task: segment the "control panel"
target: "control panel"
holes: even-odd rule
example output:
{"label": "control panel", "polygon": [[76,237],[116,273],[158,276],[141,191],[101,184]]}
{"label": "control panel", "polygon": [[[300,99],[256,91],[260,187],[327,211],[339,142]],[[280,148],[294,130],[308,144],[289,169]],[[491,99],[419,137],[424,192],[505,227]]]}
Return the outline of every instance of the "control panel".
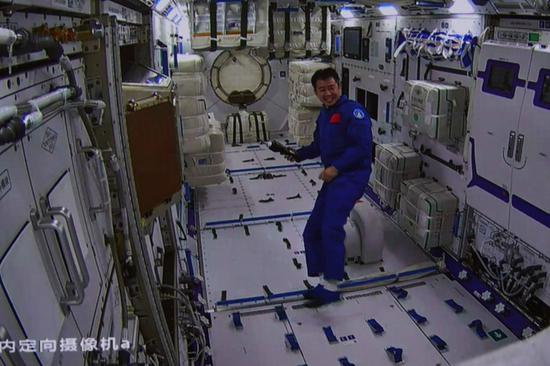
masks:
{"label": "control panel", "polygon": [[525,29],[518,29],[502,27],[495,27],[495,30],[494,34],[495,40],[508,42],[512,42],[530,44],[539,44],[547,46],[550,44],[550,31],[537,30]]}

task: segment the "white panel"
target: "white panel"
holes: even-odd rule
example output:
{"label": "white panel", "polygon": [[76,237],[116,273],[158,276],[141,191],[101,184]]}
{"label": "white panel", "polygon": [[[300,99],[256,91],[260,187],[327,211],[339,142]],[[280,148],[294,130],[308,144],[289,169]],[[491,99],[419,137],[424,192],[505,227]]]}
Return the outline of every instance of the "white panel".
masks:
{"label": "white panel", "polygon": [[[246,297],[266,295],[261,287],[267,284],[272,292],[277,293],[305,289],[303,281],[307,276],[305,259],[294,253],[303,251],[303,244],[301,235],[289,221],[284,221],[282,225],[282,232],[278,231],[275,223],[249,226],[250,237],[246,235],[243,227],[216,229],[217,240],[210,230],[202,232],[202,240],[203,256],[209,304],[212,306],[221,299],[221,294],[223,290],[227,291],[227,299],[234,299]],[[301,264],[301,269],[297,269],[293,263],[295,256]],[[284,237],[290,241],[291,248],[287,249]],[[266,258],[270,260],[266,266]]]}
{"label": "white panel", "polygon": [[[0,275],[2,283],[21,322],[28,339],[40,340],[51,339],[57,339],[63,325],[65,317],[59,305],[37,247],[38,243],[33,234],[32,226],[28,224],[18,237],[0,265]],[[51,365],[55,353],[43,352],[37,354],[44,365]]]}
{"label": "white panel", "polygon": [[[232,175],[244,174],[248,172],[241,170],[259,168],[269,168],[274,170],[295,169],[299,166],[289,161],[280,154],[270,150],[264,145],[253,144],[251,148],[242,146],[231,148],[227,145],[225,155],[226,167]],[[314,159],[310,159],[303,162],[304,164],[321,163],[319,158]],[[300,148],[295,144],[287,140],[283,143],[289,147],[295,149]],[[283,167],[279,169],[278,167]]]}
{"label": "white panel", "polygon": [[[362,365],[392,366],[396,364],[388,356],[385,349],[389,347],[395,347],[403,349],[403,358],[404,364],[409,366],[448,365],[447,361],[438,352],[391,296],[386,293],[375,292],[369,296],[352,298],[314,310],[304,308],[287,310],[288,316],[308,365],[323,366],[329,366],[338,365],[339,358],[346,357],[351,364]],[[386,330],[380,335],[375,335],[370,329],[367,322],[372,317]],[[322,327],[331,327],[339,342],[329,344]],[[342,341],[340,337],[348,337],[350,334],[355,337],[355,341]]]}
{"label": "white panel", "polygon": [[71,178],[71,174],[65,174],[64,176],[52,190],[48,197],[51,208],[60,207],[65,207],[72,215],[74,221],[79,244],[84,258],[87,257],[90,249],[89,244],[89,240],[83,224],[79,216],[80,211],[77,206]]}
{"label": "white panel", "polygon": [[48,193],[71,165],[70,151],[64,120],[63,114],[59,114],[47,122],[34,129],[23,141],[24,150],[30,176],[35,195],[39,197],[47,195]]}
{"label": "white panel", "polygon": [[242,329],[235,329],[230,313],[219,313],[212,316],[213,329],[211,333],[211,339],[213,354],[213,363],[217,366],[234,366],[238,365],[245,366],[260,365],[264,366],[301,365],[306,364],[300,351],[293,352],[285,346],[285,334],[290,333],[287,322],[279,321],[273,311],[256,314],[241,313]]}
{"label": "white panel", "polygon": [[[60,338],[57,345],[59,351],[60,345],[60,339],[65,338],[77,338],[77,352],[57,352],[53,365],[64,365],[79,366],[86,365],[85,361],[86,353],[80,351],[80,342],[82,338],[77,326],[75,316],[69,316],[65,322],[61,331]],[[91,335],[92,338],[96,335]]]}
{"label": "white panel", "polygon": [[[426,336],[437,335],[447,343],[447,348],[442,355],[452,364],[486,353],[516,341],[516,337],[459,284],[442,275],[438,275],[419,282],[420,286],[409,287],[405,284],[400,286],[408,292],[407,298],[398,300],[405,310],[413,309],[419,314],[427,318],[426,322],[418,326]],[[490,332],[499,328],[507,337],[495,343],[490,337],[482,339],[467,325],[476,319],[480,319],[484,326],[485,331]],[[455,313],[451,307],[444,302],[451,298],[465,309],[462,313]]]}
{"label": "white panel", "polygon": [[[531,60],[532,48],[528,47],[507,45],[489,41],[483,44],[479,58],[479,70],[486,75],[477,78],[472,102],[473,110],[470,116],[471,122],[471,136],[474,140],[474,145],[470,143],[470,163],[471,179],[467,200],[470,205],[489,216],[499,224],[507,228],[509,217],[509,200],[503,192],[510,192],[511,186],[511,169],[506,157],[510,133],[517,130],[521,108],[524,98],[525,88],[515,86],[513,97],[505,97],[489,93],[483,90],[485,84],[489,84],[489,69],[488,62],[504,62],[515,65],[519,68],[518,79],[526,81]],[[475,162],[476,174],[494,184],[494,188],[503,199],[498,198],[476,185],[473,176],[473,166]],[[475,156],[471,155],[475,147]]]}
{"label": "white panel", "polygon": [[[524,134],[523,149],[520,156],[515,156],[512,185],[513,191],[510,225],[510,230],[519,236],[545,255],[550,257],[550,246],[548,242],[550,235],[550,117],[550,101],[544,102],[532,86],[527,89],[518,132],[518,139]],[[550,85],[550,50],[537,46],[534,52],[529,75],[529,82],[535,83],[539,80],[539,76],[546,79],[546,85]],[[518,198],[526,202],[518,205]],[[529,208],[525,205],[534,206]]]}
{"label": "white panel", "polygon": [[225,158],[226,169],[230,170],[236,170],[254,168],[260,168],[262,163],[258,160],[254,150],[251,150],[245,151],[226,151]]}
{"label": "white panel", "polygon": [[19,144],[14,144],[0,153],[0,218],[1,216],[0,225],[0,255],[1,257],[9,245],[14,239],[24,222],[28,221],[30,211],[34,204],[30,185],[24,162],[23,152]]}
{"label": "white panel", "polygon": [[399,16],[397,27],[398,29],[407,28],[412,28],[443,29],[448,31],[451,33],[459,33],[464,34],[468,32],[472,32],[472,34],[477,35],[483,31],[483,16],[476,14],[472,15],[455,15],[445,18],[430,16]]}
{"label": "white panel", "polygon": [[[243,218],[259,217],[311,211],[314,205],[314,201],[317,195],[317,190],[321,188],[321,183],[318,177],[319,169],[306,169],[306,176],[299,170],[293,170],[274,172],[270,174],[283,176],[270,179],[252,179],[263,173],[259,171],[248,175],[233,176],[233,184],[228,181],[224,184],[207,188],[199,191],[200,213],[201,225],[222,220],[237,220],[242,213]],[[288,200],[287,197],[295,197],[298,193],[301,198]],[[273,199],[273,201],[264,203],[259,201]],[[310,180],[315,181],[315,187],[311,184]],[[233,188],[237,190],[233,195]]]}
{"label": "white panel", "polygon": [[[101,281],[94,254],[81,212],[77,204],[73,185],[71,181],[71,174],[67,173],[58,183],[50,193],[48,197],[51,207],[65,207],[71,214],[74,222],[79,245],[89,277],[89,283],[84,292],[84,299],[83,303],[77,306],[73,306],[72,310],[75,314],[79,326],[85,335],[90,335],[92,324],[99,299],[98,297],[101,286]],[[73,245],[73,255],[74,259],[77,264],[74,239],[70,238],[71,245]],[[62,222],[67,225],[63,219],[56,217]],[[80,267],[78,267],[79,273],[81,273]]]}
{"label": "white panel", "polygon": [[[271,167],[289,165],[294,164],[285,159],[281,154],[265,149],[255,151],[256,156],[256,160],[260,162],[263,167],[267,168]],[[313,162],[315,160],[309,160],[305,163]],[[295,148],[297,146],[289,146]]]}
{"label": "white panel", "polygon": [[[73,156],[75,172],[79,173],[78,179],[81,184],[76,186],[79,190],[83,205],[83,211],[84,217],[88,217],[89,212],[90,219],[86,219],[92,243],[94,243],[93,249],[97,259],[98,266],[101,270],[102,279],[106,276],[111,258],[111,250],[106,242],[106,237],[112,237],[113,228],[112,215],[109,205],[104,211],[90,213],[91,208],[100,207],[104,202],[104,197],[101,191],[103,190],[102,183],[98,178],[97,166],[102,163],[97,156],[90,157],[89,152],[79,152]],[[67,113],[67,124],[71,141],[75,141],[77,151],[83,146],[90,146],[91,144],[83,123],[78,115],[77,111],[71,111]]]}

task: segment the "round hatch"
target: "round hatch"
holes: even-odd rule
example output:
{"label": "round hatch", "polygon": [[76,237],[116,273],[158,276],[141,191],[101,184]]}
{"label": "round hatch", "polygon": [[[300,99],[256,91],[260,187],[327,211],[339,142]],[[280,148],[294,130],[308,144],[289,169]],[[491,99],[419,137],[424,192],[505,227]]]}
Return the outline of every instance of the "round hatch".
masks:
{"label": "round hatch", "polygon": [[218,98],[228,104],[240,106],[246,106],[254,103],[261,99],[266,93],[269,87],[271,80],[271,70],[267,60],[255,54],[254,50],[251,49],[247,50],[227,50],[220,53],[214,62],[211,68],[211,83],[214,91]]}

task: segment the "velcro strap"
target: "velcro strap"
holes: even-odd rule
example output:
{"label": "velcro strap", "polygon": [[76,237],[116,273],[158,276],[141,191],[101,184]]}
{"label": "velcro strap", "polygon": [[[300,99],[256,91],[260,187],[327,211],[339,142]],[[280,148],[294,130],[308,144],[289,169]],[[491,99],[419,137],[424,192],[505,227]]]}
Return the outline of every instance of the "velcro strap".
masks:
{"label": "velcro strap", "polygon": [[241,329],[243,328],[243,324],[242,324],[240,312],[236,312],[232,313],[232,320],[234,325],[236,329]]}
{"label": "velcro strap", "polygon": [[407,291],[402,288],[394,286],[388,288],[390,291],[396,295],[398,299],[403,299],[407,297],[408,293]]}
{"label": "velcro strap", "polygon": [[440,351],[446,349],[447,347],[447,345],[445,341],[438,336],[437,335],[433,335],[429,337],[431,341]]}
{"label": "velcro strap", "polygon": [[415,309],[412,309],[407,311],[407,313],[414,319],[416,323],[421,324],[425,323],[427,320],[427,318],[417,313]]}
{"label": "velcro strap", "polygon": [[479,319],[477,319],[473,321],[468,325],[469,327],[474,329],[479,337],[483,339],[488,337],[486,336],[488,336],[484,329],[484,326],[481,320]]}
{"label": "velcro strap", "polygon": [[374,319],[371,319],[367,320],[367,322],[374,334],[380,334],[384,332],[384,328]]}
{"label": "velcro strap", "polygon": [[386,349],[386,351],[391,359],[396,364],[403,362],[403,350],[400,348],[394,347],[390,347]]}
{"label": "velcro strap", "polygon": [[262,287],[264,291],[268,297],[272,297],[273,295],[272,291],[271,291],[267,285],[265,285]]}
{"label": "velcro strap", "polygon": [[292,333],[288,333],[290,334],[285,334],[285,338],[287,346],[293,351],[298,351],[300,348],[297,340],[295,335]]}
{"label": "velcro strap", "polygon": [[337,338],[334,334],[332,329],[331,326],[325,326],[327,327],[323,327],[323,331],[327,339],[327,340],[330,344],[337,343],[338,343],[338,339]]}
{"label": "velcro strap", "polygon": [[288,319],[288,318],[283,306],[281,304],[280,306],[276,306],[275,309],[277,316],[278,320],[283,321]]}
{"label": "velcro strap", "polygon": [[339,361],[341,366],[354,366],[356,365],[352,363],[346,358],[348,357],[342,357],[344,358],[339,358],[338,361]]}
{"label": "velcro strap", "polygon": [[463,312],[464,308],[453,300],[454,299],[447,299],[449,300],[445,300],[445,304],[446,303],[453,309],[455,313],[459,313]]}

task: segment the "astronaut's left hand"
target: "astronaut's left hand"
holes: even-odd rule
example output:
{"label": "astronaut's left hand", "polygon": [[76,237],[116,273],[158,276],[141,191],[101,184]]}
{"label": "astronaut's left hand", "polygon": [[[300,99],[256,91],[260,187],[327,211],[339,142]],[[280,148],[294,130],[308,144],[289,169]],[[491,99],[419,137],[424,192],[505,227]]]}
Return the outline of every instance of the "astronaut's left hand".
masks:
{"label": "astronaut's left hand", "polygon": [[334,166],[330,166],[330,167],[324,169],[321,173],[319,177],[322,180],[327,183],[329,183],[338,175],[338,171]]}

